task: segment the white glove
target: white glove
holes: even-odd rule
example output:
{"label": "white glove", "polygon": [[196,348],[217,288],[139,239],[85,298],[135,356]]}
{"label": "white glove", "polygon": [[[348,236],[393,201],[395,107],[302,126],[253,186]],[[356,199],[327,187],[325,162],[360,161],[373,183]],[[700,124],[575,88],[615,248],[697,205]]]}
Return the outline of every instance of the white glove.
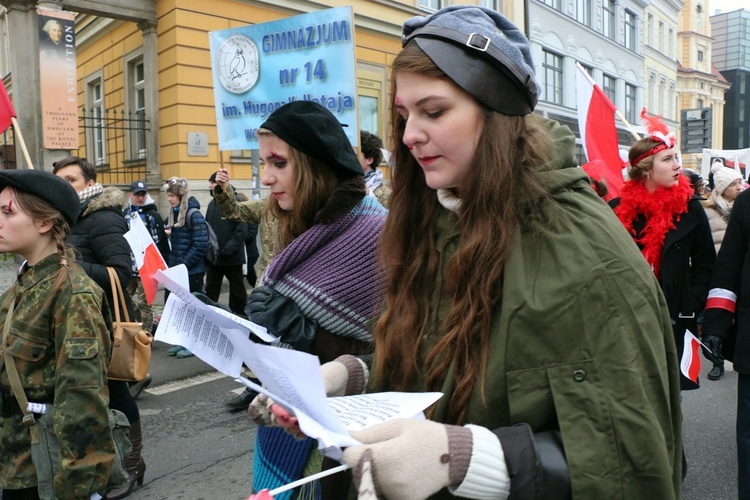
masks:
{"label": "white glove", "polygon": [[458,485],[463,481],[470,462],[472,447],[472,432],[464,427],[446,425],[424,420],[408,420],[400,419],[386,422],[364,430],[351,432],[352,437],[362,442],[363,446],[352,446],[344,450],[343,461],[353,469],[355,483],[358,488],[367,486],[360,480],[369,467],[377,494],[382,495],[391,500],[413,500],[424,499],[446,487]]}

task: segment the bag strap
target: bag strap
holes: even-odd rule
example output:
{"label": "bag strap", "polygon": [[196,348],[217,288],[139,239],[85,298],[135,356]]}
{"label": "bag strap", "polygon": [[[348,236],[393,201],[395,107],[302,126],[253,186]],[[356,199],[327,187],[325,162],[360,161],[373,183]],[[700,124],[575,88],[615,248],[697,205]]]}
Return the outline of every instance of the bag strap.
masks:
{"label": "bag strap", "polygon": [[109,275],[113,298],[115,305],[115,322],[120,323],[120,308],[122,308],[125,323],[126,322],[130,322],[129,314],[127,309],[123,291],[119,278],[114,268],[107,266],[107,270]]}
{"label": "bag strap", "polygon": [[[13,357],[7,348],[4,354],[5,363],[12,392],[23,414],[22,425],[29,428],[32,444],[37,444],[40,442],[39,437],[39,431],[36,425],[34,414],[28,410],[28,400],[25,394],[18,370]],[[16,305],[16,289],[12,293],[12,297],[4,325],[2,338],[3,344],[6,344],[14,310]]]}

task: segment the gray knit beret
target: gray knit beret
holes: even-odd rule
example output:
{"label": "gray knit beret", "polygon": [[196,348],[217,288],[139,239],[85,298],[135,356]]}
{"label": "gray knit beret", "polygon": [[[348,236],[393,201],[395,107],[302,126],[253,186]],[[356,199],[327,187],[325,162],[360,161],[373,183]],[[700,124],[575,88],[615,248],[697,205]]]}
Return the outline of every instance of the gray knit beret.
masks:
{"label": "gray knit beret", "polygon": [[402,44],[406,44],[413,39],[433,62],[457,84],[491,109],[507,115],[525,115],[532,112],[538,100],[539,88],[534,77],[534,69],[528,39],[512,22],[496,11],[476,6],[448,6],[429,16],[418,16],[407,20],[403,27]]}

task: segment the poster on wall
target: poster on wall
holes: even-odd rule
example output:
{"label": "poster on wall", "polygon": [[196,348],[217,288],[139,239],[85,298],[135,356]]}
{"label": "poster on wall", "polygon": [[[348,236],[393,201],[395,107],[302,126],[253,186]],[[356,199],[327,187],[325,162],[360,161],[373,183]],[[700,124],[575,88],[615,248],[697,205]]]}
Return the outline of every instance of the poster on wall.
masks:
{"label": "poster on wall", "polygon": [[358,136],[353,14],[351,7],[338,7],[270,22],[211,32],[209,36],[215,104],[220,150],[244,150],[257,148],[257,129],[273,111],[284,104],[297,100],[309,100],[317,102],[328,108],[345,127],[346,134],[354,147],[358,144]]}
{"label": "poster on wall", "polygon": [[702,149],[701,175],[704,179],[708,179],[712,165],[717,162],[721,163],[726,167],[733,168],[742,175],[743,179],[747,180],[750,175],[750,171],[747,167],[750,163],[750,148],[746,149],[724,150]]}
{"label": "poster on wall", "polygon": [[75,13],[38,8],[39,36],[40,84],[42,113],[43,141],[43,149],[77,149],[79,145],[79,136],[77,102],[77,73],[75,47]]}

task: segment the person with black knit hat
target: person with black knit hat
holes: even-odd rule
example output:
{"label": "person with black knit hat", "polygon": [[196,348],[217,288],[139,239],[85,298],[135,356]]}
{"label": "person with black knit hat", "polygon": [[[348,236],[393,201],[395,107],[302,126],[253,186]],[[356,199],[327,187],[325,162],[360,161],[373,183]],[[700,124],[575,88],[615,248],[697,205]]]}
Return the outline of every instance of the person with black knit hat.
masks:
{"label": "person with black knit hat", "polygon": [[[649,267],[611,211],[590,187],[588,175],[576,165],[571,130],[533,113],[539,94],[529,42],[519,28],[495,10],[472,6],[453,6],[405,21],[402,49],[392,63],[391,131],[394,167],[388,218],[381,238],[380,259],[387,268],[387,291],[381,314],[373,327],[374,357],[352,361],[346,357],[323,365],[322,376],[328,395],[346,395],[369,391],[441,391],[444,396],[426,412],[427,419],[394,420],[350,434],[362,444],[345,448],[342,461],[351,468],[360,493],[392,499],[504,498],[642,498],[679,499],[681,444],[677,357],[661,293]],[[265,422],[297,432],[296,419],[276,404],[266,408]]]}
{"label": "person with black knit hat", "polygon": [[[260,157],[264,165],[260,181],[272,191],[265,210],[276,222],[274,257],[259,279],[259,285],[249,295],[245,311],[250,320],[267,328],[285,346],[317,355],[323,363],[345,354],[365,354],[371,349],[370,322],[378,313],[385,291],[383,275],[377,259],[359,260],[355,255],[376,253],[377,243],[387,212],[374,197],[367,196],[362,168],[352,146],[336,116],[323,106],[311,101],[296,101],[284,105],[272,113],[258,131]],[[321,469],[322,458],[313,439],[298,440],[278,428],[260,427],[254,449],[253,487],[256,491],[275,488]],[[226,170],[217,172],[214,195],[223,213],[229,218],[241,218],[243,204],[236,203]],[[340,498],[317,481],[295,490],[294,495],[319,498]]]}
{"label": "person with black knit hat", "polygon": [[[171,249],[167,263],[170,268],[182,264],[187,267],[189,282],[189,291],[194,292],[203,292],[206,265],[204,257],[209,245],[209,235],[206,221],[200,210],[200,204],[196,198],[191,195],[188,180],[180,177],[172,177],[164,184],[170,209],[165,221],[166,225],[165,231],[169,237]],[[192,352],[182,346],[174,346],[168,350],[168,355],[180,358],[193,357]],[[165,289],[164,303],[166,303],[170,291]]]}

